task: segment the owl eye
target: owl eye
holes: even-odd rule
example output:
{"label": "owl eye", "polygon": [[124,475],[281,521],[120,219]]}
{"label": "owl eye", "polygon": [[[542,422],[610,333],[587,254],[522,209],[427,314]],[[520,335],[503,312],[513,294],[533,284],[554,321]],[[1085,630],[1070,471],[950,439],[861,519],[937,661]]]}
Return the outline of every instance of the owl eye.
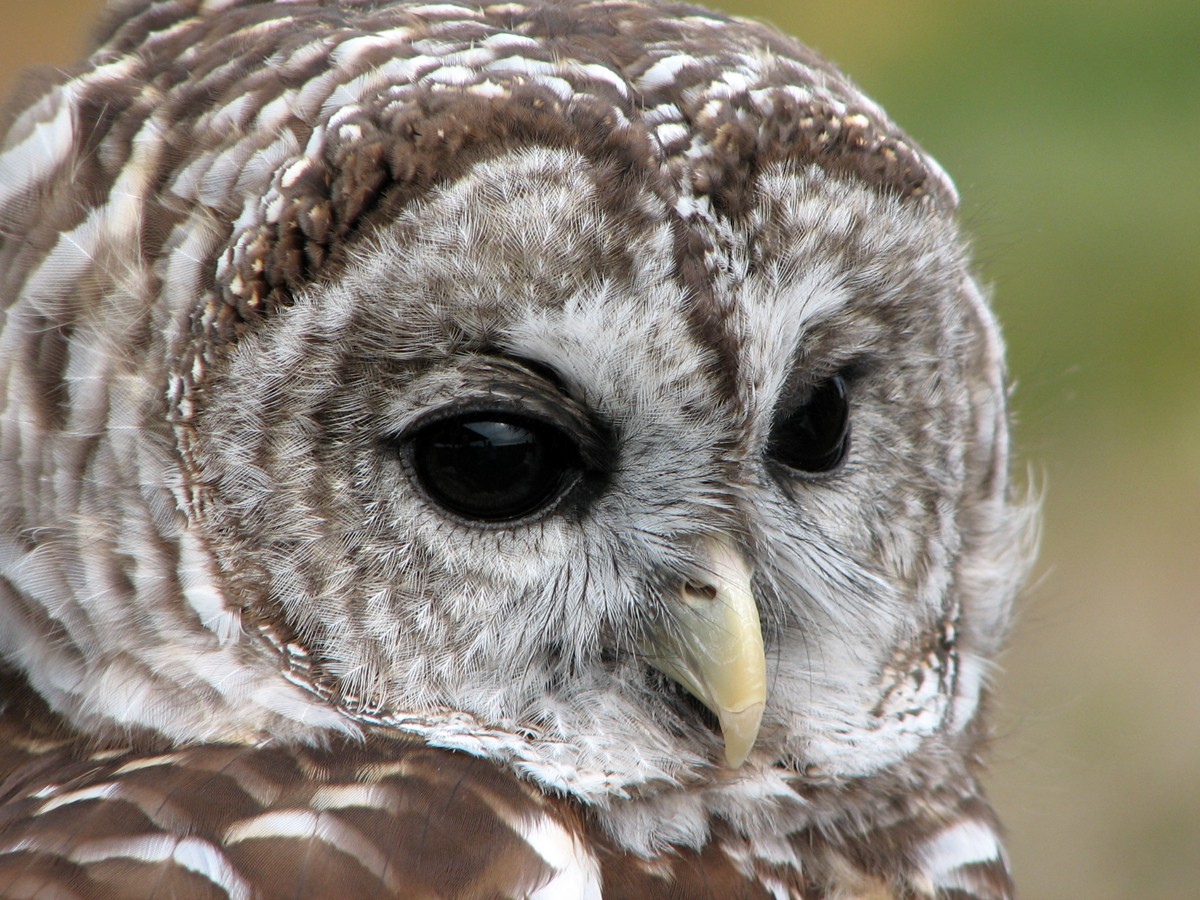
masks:
{"label": "owl eye", "polygon": [[578,449],[563,431],[543,422],[505,412],[488,411],[442,419],[418,431],[411,441],[411,459],[416,478],[432,499],[446,509],[465,518],[487,522],[514,521],[543,509],[559,498],[580,467]]}
{"label": "owl eye", "polygon": [[838,467],[845,457],[849,446],[849,406],[843,377],[835,375],[815,387],[807,401],[774,424],[767,446],[767,455],[794,470],[807,473],[819,473],[828,472]]}

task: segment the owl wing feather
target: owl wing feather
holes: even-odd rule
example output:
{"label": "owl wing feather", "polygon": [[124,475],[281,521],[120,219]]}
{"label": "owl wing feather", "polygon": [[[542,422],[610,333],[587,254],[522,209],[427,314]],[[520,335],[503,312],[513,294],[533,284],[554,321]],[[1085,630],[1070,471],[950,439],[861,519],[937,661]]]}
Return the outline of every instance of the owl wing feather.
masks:
{"label": "owl wing feather", "polygon": [[[1010,896],[1012,887],[1003,857],[975,861],[952,823],[938,840],[914,843],[932,830],[928,822],[906,815],[894,830],[836,842],[813,832],[789,836],[787,848],[802,865],[781,857],[775,864],[759,859],[731,827],[719,826],[701,850],[675,849],[652,858],[633,858],[614,843],[584,808],[546,793],[490,761],[386,733],[319,746],[202,745],[153,751],[95,750],[55,726],[55,717],[39,700],[10,677],[3,682],[5,705],[0,716],[0,897],[68,896],[82,900],[177,898],[470,898],[479,897],[727,900],[731,898],[935,897],[991,899]],[[968,796],[958,801],[959,817],[994,842],[994,819],[986,806]],[[914,860],[910,871],[897,877],[896,852]]]}
{"label": "owl wing feather", "polygon": [[573,875],[585,886],[587,873],[571,871],[571,848],[582,838],[579,822],[569,809],[488,762],[469,755],[424,747],[418,741],[383,737],[367,743],[338,742],[322,747],[203,745],[159,752],[87,751],[74,742],[21,731],[12,707],[3,719],[6,774],[0,792],[0,896],[33,896],[54,888],[82,898],[220,897],[239,898],[351,897],[524,897],[564,887]]}

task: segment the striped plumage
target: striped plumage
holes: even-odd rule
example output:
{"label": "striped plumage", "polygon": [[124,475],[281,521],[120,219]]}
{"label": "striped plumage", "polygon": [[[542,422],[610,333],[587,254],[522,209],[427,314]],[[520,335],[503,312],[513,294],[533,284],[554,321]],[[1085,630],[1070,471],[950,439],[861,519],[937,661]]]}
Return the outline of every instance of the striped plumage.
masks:
{"label": "striped plumage", "polygon": [[114,4],[93,57],[52,84],[24,87],[0,154],[0,897],[1009,897],[1012,890],[994,816],[979,790],[983,687],[1027,559],[1027,510],[1010,498],[1001,341],[954,227],[955,189],[939,168],[834,68],[772,29],[682,5],[635,2],[440,3],[128,0]]}
{"label": "striped plumage", "polygon": [[[153,752],[82,749],[51,726],[54,717],[37,704],[15,699],[0,722],[3,772],[9,773],[0,793],[0,885],[6,898],[60,896],[92,900],[155,898],[520,897],[726,898],[939,896],[948,897],[1006,897],[1011,889],[1004,867],[984,852],[995,838],[995,817],[985,803],[960,783],[946,793],[894,782],[897,801],[888,821],[848,835],[798,834],[772,851],[783,858],[757,859],[747,837],[718,820],[706,845],[643,858],[627,854],[586,810],[476,756],[436,749],[390,734],[375,734],[366,742],[338,740],[327,747],[203,745]],[[836,803],[852,804],[862,786],[839,787]],[[897,872],[897,859],[911,859],[911,872]]]}

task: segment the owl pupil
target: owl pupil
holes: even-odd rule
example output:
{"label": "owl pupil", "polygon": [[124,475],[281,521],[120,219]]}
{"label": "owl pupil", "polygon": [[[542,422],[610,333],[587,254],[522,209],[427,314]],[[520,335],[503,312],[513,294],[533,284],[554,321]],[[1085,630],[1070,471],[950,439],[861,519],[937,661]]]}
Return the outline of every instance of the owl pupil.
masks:
{"label": "owl pupil", "polygon": [[768,443],[767,452],[769,457],[797,471],[809,473],[821,473],[833,470],[844,460],[849,444],[849,407],[844,380],[841,376],[833,376],[816,387],[805,403],[774,424]]}
{"label": "owl pupil", "polygon": [[412,460],[417,477],[430,496],[448,510],[466,518],[484,521],[508,521],[532,514],[557,499],[569,473],[577,468],[577,453],[572,442],[559,430],[544,423],[509,414],[483,413],[440,420],[417,433],[412,443]]}

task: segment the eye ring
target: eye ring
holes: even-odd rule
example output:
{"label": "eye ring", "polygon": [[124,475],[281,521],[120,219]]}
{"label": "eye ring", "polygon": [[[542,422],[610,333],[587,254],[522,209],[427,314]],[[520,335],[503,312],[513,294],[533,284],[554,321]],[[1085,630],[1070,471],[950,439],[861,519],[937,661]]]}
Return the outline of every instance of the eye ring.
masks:
{"label": "eye ring", "polygon": [[578,446],[563,430],[541,419],[506,410],[476,410],[438,418],[419,427],[406,441],[406,457],[413,478],[429,500],[453,516],[479,525],[506,525],[529,520],[550,511],[577,481],[582,468]]}
{"label": "eye ring", "polygon": [[802,475],[818,475],[827,474],[839,468],[847,457],[850,444],[850,407],[845,380],[841,375],[834,375],[814,386],[803,403],[774,422],[767,444],[766,454],[769,458]]}

